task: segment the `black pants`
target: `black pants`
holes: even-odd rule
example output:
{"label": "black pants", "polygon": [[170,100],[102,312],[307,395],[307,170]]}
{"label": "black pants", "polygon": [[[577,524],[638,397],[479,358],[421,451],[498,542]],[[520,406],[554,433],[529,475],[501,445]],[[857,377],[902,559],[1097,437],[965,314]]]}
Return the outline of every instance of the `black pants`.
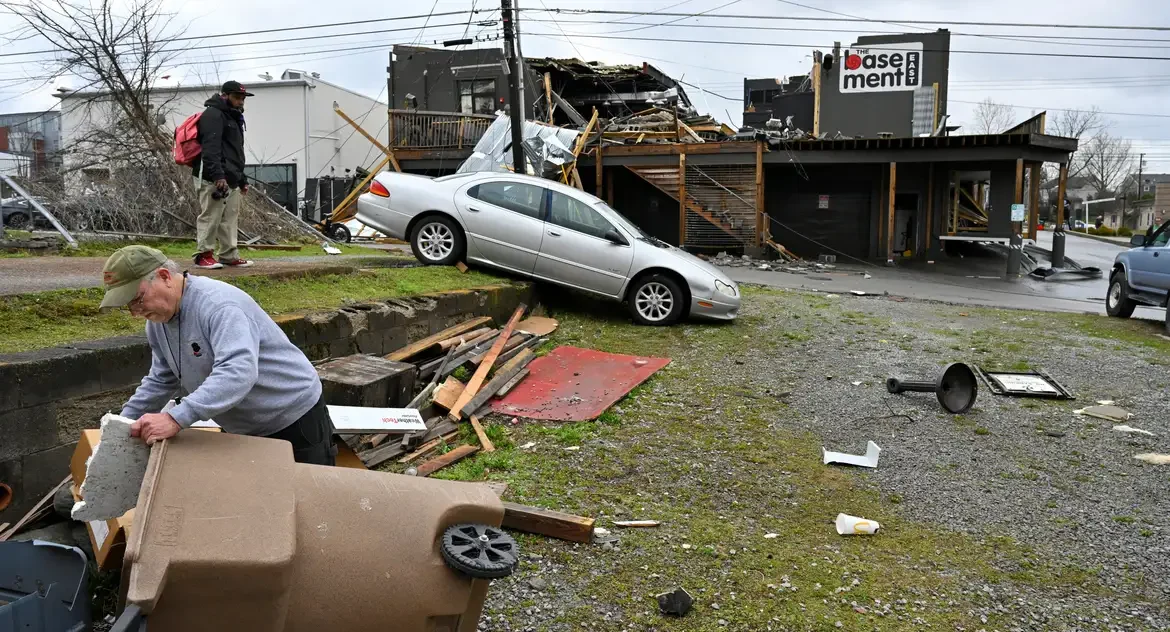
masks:
{"label": "black pants", "polygon": [[301,463],[334,466],[337,450],[333,442],[334,428],[323,399],[322,397],[312,408],[296,421],[284,429],[267,437],[268,438],[284,440],[292,444],[295,462]]}

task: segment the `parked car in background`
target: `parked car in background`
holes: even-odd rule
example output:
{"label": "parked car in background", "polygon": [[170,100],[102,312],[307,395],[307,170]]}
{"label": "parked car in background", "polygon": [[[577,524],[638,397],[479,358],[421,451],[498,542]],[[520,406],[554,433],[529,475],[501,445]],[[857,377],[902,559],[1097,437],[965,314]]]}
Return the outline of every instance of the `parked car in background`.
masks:
{"label": "parked car in background", "polygon": [[357,220],[394,238],[408,240],[417,259],[428,265],[449,265],[466,260],[626,302],[635,321],[649,325],[666,325],[688,316],[732,320],[740,308],[740,288],[718,268],[645,233],[598,198],[562,184],[532,176],[493,172],[465,173],[433,178],[387,171],[378,175],[358,201]]}
{"label": "parked car in background", "polygon": [[[1144,234],[1131,236],[1131,249],[1119,253],[1116,257],[1111,274],[1106,300],[1107,313],[1111,316],[1129,318],[1137,306],[1166,307],[1170,294],[1170,220],[1156,229],[1152,227]],[[1170,331],[1170,309],[1166,316],[1166,327]]]}
{"label": "parked car in background", "polygon": [[35,219],[41,216],[24,198],[18,197],[0,199],[0,216],[5,227],[14,230],[28,230],[32,228]]}

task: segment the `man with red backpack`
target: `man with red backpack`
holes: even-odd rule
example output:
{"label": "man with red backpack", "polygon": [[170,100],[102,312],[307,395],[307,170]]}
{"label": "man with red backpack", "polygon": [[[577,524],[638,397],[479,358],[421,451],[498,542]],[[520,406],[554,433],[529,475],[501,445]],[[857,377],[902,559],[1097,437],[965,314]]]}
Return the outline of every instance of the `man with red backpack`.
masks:
{"label": "man with red backpack", "polygon": [[200,155],[191,162],[195,177],[200,179],[199,188],[200,213],[197,219],[197,252],[194,263],[197,268],[250,267],[253,262],[240,258],[237,246],[238,220],[242,196],[247,194],[249,186],[244,170],[245,165],[243,108],[246,97],[254,96],[237,81],[229,81],[223,84],[220,94],[212,96],[205,103],[206,108],[198,118],[197,126]]}

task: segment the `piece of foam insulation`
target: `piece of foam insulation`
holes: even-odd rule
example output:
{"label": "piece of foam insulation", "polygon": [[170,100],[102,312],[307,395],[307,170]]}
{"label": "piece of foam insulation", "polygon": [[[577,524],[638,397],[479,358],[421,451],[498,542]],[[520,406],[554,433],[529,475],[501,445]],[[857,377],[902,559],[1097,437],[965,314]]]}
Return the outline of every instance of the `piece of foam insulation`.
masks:
{"label": "piece of foam insulation", "polygon": [[80,489],[80,495],[83,499],[75,504],[71,512],[71,518],[80,521],[107,520],[119,517],[136,506],[141,485],[143,481],[150,453],[149,447],[139,438],[132,437],[130,433],[133,420],[114,414],[105,414],[101,420],[101,439],[86,463],[87,473]]}

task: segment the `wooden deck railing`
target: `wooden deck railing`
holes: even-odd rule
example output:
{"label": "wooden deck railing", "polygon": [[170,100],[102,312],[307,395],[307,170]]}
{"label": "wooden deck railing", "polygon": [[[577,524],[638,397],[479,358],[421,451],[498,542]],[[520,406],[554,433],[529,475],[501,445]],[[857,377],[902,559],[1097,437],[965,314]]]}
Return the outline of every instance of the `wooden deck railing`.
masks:
{"label": "wooden deck railing", "polygon": [[392,148],[427,149],[456,149],[473,148],[496,117],[492,115],[390,109],[389,114],[389,134]]}

